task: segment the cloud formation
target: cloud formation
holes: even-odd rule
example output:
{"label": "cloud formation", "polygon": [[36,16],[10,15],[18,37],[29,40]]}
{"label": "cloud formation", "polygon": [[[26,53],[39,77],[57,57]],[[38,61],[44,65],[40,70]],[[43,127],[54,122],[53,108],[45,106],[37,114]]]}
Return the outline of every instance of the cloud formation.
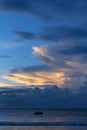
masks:
{"label": "cloud formation", "polygon": [[14,73],[10,75],[6,76],[3,76],[4,79],[9,80],[13,82],[19,83],[21,86],[23,84],[27,86],[30,85],[30,86],[35,85],[52,85],[57,84],[55,85],[62,86],[63,85],[65,81],[69,80],[69,78],[65,76],[66,75],[62,72],[57,72],[59,71],[55,72],[57,71],[52,72],[48,72],[44,71],[45,72],[41,71],[43,72],[30,72],[22,73],[24,72],[20,73],[21,72],[17,73]]}
{"label": "cloud formation", "polygon": [[11,56],[5,55],[0,55],[0,59],[1,58],[7,59],[12,57]]}
{"label": "cloud formation", "polygon": [[[44,6],[40,7],[42,5],[40,1],[36,0],[38,1],[34,0],[30,1],[26,0],[12,0],[14,1],[10,0],[2,0],[4,1],[1,0],[0,2],[1,4],[0,9],[4,11],[9,11],[13,12],[11,11],[22,13],[30,14],[30,15],[39,17],[45,19],[49,19],[49,14],[48,16],[46,12],[45,14],[43,9],[45,9],[43,8],[42,7]],[[42,9],[42,10],[40,9],[42,8]]]}
{"label": "cloud formation", "polygon": [[41,39],[44,40],[52,42],[57,42],[61,40],[79,40],[79,39],[81,40],[84,39],[82,38],[87,39],[87,29],[86,28],[76,27],[70,27],[64,26],[66,27],[62,26],[58,26],[60,27],[57,26],[55,27],[51,27],[43,29],[42,33],[40,35]]}
{"label": "cloud formation", "polygon": [[0,106],[4,107],[5,108],[21,108],[19,107],[24,108],[87,108],[86,99],[87,101],[87,87],[85,86],[81,86],[78,90],[72,91],[70,89],[64,88],[65,89],[61,88],[60,88],[56,86],[46,86],[42,89],[37,87],[33,88],[21,88],[17,89],[9,88],[3,88],[5,89],[1,88],[0,91]]}
{"label": "cloud formation", "polygon": [[[33,1],[26,0],[1,0],[0,3],[0,9],[1,11],[10,12],[14,12],[26,14],[41,18],[40,20],[37,19],[35,26],[37,25],[37,34],[32,32],[34,31],[36,32],[36,28],[31,31],[13,31],[13,33],[17,35],[21,40],[37,40],[37,35],[38,35],[39,39],[41,43],[34,43],[36,44],[33,48],[33,53],[34,55],[40,63],[40,65],[34,65],[30,66],[28,65],[22,66],[21,64],[20,68],[14,68],[10,70],[10,74],[7,75],[9,76],[3,76],[3,78],[7,79],[14,82],[14,81],[21,84],[32,85],[55,84],[61,86],[65,85],[65,86],[69,83],[70,86],[74,84],[75,83],[77,87],[79,85],[76,83],[80,83],[80,78],[85,74],[87,67],[87,36],[87,27],[82,24],[86,19],[87,13],[86,15],[87,9],[87,1],[85,0],[82,1],[76,0],[31,0]],[[41,19],[44,19],[49,21],[41,21]],[[37,22],[37,21],[40,22],[40,27]],[[39,32],[40,28],[41,25],[41,32]],[[31,22],[30,23],[30,25],[34,25]],[[4,56],[0,57],[6,58],[8,58]],[[27,48],[27,45],[23,47]],[[32,47],[32,42],[31,44],[31,49]],[[46,43],[43,45],[41,44]],[[39,46],[36,45],[38,44]],[[34,63],[36,62],[31,62]]]}
{"label": "cloud formation", "polygon": [[23,40],[35,40],[37,38],[35,34],[33,32],[23,31],[13,31],[13,33],[17,35],[17,36]]}
{"label": "cloud formation", "polygon": [[53,0],[55,1],[50,0],[46,1],[47,0],[42,0],[48,7],[49,5],[49,9],[55,12],[60,13],[65,15],[66,13],[66,15],[69,14],[71,15],[76,12],[77,13],[82,12],[83,13],[87,13],[85,11],[87,10],[86,5],[87,5],[87,1],[85,0],[81,1],[77,0],[65,0],[67,1],[63,0]]}
{"label": "cloud formation", "polygon": [[33,47],[34,52],[33,52],[43,63],[56,65],[62,63],[66,63],[66,65],[68,61],[75,61],[80,62],[80,60],[86,59],[87,51],[87,46],[85,42],[81,43],[83,42],[79,42],[71,41],[73,42],[69,41],[61,41],[55,44],[47,45],[46,45],[39,47]]}
{"label": "cloud formation", "polygon": [[12,84],[8,84],[0,81],[0,87],[12,87],[13,86],[14,87],[16,85]]}
{"label": "cloud formation", "polygon": [[66,16],[73,17],[71,16],[75,17],[74,15],[76,12],[77,17],[79,17],[79,15],[84,14],[82,15],[86,15],[87,7],[86,9],[87,5],[87,1],[85,0],[81,1],[77,0],[65,0],[67,1],[61,0],[53,0],[55,1],[49,0],[31,0],[33,1],[25,0],[1,0],[0,3],[0,9],[6,11],[13,11],[22,13],[26,13],[31,15],[33,16],[37,16],[41,18],[48,19],[51,17],[59,17],[57,18],[63,17],[65,18]]}
{"label": "cloud formation", "polygon": [[41,64],[42,65],[32,66],[22,66],[19,68],[14,68],[10,70],[10,75],[6,76],[3,76],[4,79],[9,80],[13,82],[19,83],[20,85],[24,84],[25,85],[46,85],[50,84],[54,85],[55,84],[62,87],[68,86],[66,87],[77,87],[81,84],[82,84],[81,78],[84,76],[87,69],[86,60],[83,65],[83,62],[86,58],[87,53],[86,49],[87,49],[85,45],[83,48],[82,44],[78,44],[67,42],[60,42],[58,43],[49,45],[45,45],[40,47],[33,47],[33,52],[34,56],[38,58],[40,60]]}

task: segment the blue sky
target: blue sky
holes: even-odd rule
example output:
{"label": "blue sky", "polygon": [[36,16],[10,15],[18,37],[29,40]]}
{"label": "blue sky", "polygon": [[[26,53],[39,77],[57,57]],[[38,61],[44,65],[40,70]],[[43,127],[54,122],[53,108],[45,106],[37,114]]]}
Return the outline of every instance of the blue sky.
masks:
{"label": "blue sky", "polygon": [[76,88],[82,85],[86,81],[87,69],[87,12],[87,1],[85,0],[81,1],[81,0],[43,0],[31,0],[33,1],[27,0],[1,0],[0,3],[0,87],[19,87],[24,86],[28,87],[32,85],[54,85],[54,84],[60,87]]}

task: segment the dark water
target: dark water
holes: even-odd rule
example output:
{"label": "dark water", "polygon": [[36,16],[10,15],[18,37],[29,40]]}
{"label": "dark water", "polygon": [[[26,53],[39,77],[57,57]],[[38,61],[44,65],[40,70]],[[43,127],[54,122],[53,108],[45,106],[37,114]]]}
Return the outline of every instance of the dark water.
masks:
{"label": "dark water", "polygon": [[39,111],[43,111],[43,115],[41,115],[35,116],[34,113],[35,112],[40,110],[36,110],[20,109],[14,109],[12,110],[8,109],[10,110],[0,110],[0,130],[74,130],[72,129],[77,130],[87,130],[87,110],[83,110],[79,109],[75,110],[41,110]]}

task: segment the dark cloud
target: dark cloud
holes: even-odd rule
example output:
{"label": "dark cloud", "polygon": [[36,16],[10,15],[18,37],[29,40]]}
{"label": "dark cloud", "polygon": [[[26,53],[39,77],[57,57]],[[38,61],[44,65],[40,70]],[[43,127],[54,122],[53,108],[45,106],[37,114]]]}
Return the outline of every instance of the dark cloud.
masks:
{"label": "dark cloud", "polygon": [[32,32],[24,31],[13,31],[13,33],[17,35],[19,37],[24,40],[34,40],[38,37]]}
{"label": "dark cloud", "polygon": [[87,1],[85,0],[81,1],[77,0],[65,0],[67,1],[63,0],[31,0],[33,1],[27,0],[1,0],[0,2],[0,6],[1,10],[12,11],[14,11],[22,13],[26,13],[30,14],[34,16],[39,16],[41,18],[47,19],[55,17],[62,17],[62,15],[65,19],[66,16],[72,16],[70,17],[74,16],[75,13],[79,18],[80,13],[81,14],[85,14],[86,16],[87,7],[86,9],[87,5]]}
{"label": "dark cloud", "polygon": [[[54,0],[54,1],[53,0],[42,0],[46,5],[49,6],[49,9],[55,12],[57,12],[57,13],[66,13],[67,12],[67,13],[70,13],[73,10],[75,9],[75,1],[72,0],[66,0],[65,2],[64,0]],[[69,12],[69,11],[71,11]]]}
{"label": "dark cloud", "polygon": [[33,16],[37,16],[44,19],[49,19],[50,18],[48,14],[47,16],[47,14],[48,13],[44,12],[43,8],[43,4],[41,8],[41,2],[37,0],[31,0],[33,1],[25,0],[5,0],[1,1],[3,0],[0,1],[1,5],[0,6],[1,10],[6,11],[14,11],[22,13],[26,13],[32,15]]}
{"label": "dark cloud", "polygon": [[42,86],[45,88],[41,89],[37,86],[36,88],[23,88],[15,89],[9,88],[11,89],[5,88],[6,89],[1,89],[0,94],[0,104],[4,104],[2,105],[5,106],[9,108],[21,108],[19,107],[24,108],[79,108],[77,107],[82,108],[87,108],[87,102],[86,104],[87,98],[87,88],[86,86],[82,87],[81,87],[77,90],[74,91],[74,92],[69,89],[65,88],[65,89],[57,87],[58,86]]}
{"label": "dark cloud", "polygon": [[37,66],[29,66],[17,68],[13,69],[10,71],[11,73],[24,72],[29,72],[27,73],[32,72],[38,72],[42,71],[40,72],[45,71],[49,71],[53,68],[45,65],[39,65]]}
{"label": "dark cloud", "polygon": [[58,15],[62,15],[64,17],[68,16],[67,15],[71,16],[75,16],[73,14],[75,13],[77,16],[78,18],[79,14],[85,14],[86,16],[87,7],[86,9],[87,3],[87,1],[85,0],[81,1],[77,0],[65,0],[67,1],[63,0],[53,0],[55,1],[51,0],[42,0],[45,5],[49,7],[49,11],[50,9],[51,13],[54,12],[58,17]]}
{"label": "dark cloud", "polygon": [[52,72],[56,71],[56,69],[65,67],[63,68],[69,68],[67,69],[73,68],[65,64],[59,64],[55,66],[54,67],[50,65],[51,66],[47,65],[43,65],[31,66],[26,66],[24,67],[20,66],[19,68],[15,68],[10,70],[10,73],[22,73],[20,72],[29,73],[35,72],[33,73],[38,72]]}
{"label": "dark cloud", "polygon": [[65,49],[63,49],[58,53],[65,55],[87,55],[87,46],[82,45],[84,46],[80,45],[76,45]]}
{"label": "dark cloud", "polygon": [[4,55],[0,55],[0,58],[4,58],[7,59],[12,57],[10,56]]}
{"label": "dark cloud", "polygon": [[60,40],[70,40],[77,39],[75,40],[80,39],[87,39],[87,29],[83,28],[71,27],[54,27],[52,28],[47,28],[42,31],[42,34],[40,34],[41,39],[53,42],[56,42]]}
{"label": "dark cloud", "polygon": [[41,61],[42,62],[46,64],[50,65],[50,64],[58,66],[56,65],[62,65],[63,67],[67,65],[65,64],[69,61],[80,62],[82,62],[87,59],[87,46],[85,41],[85,43],[83,42],[77,42],[73,41],[73,42],[68,41],[66,42],[61,41],[59,42],[58,43],[45,46],[39,47],[34,47],[33,50],[34,48],[34,53]]}
{"label": "dark cloud", "polygon": [[[12,10],[21,11],[25,11],[29,10],[29,4],[27,0],[5,0],[2,2],[3,4],[2,8],[8,10]],[[30,6],[30,8],[31,8],[31,7]]]}

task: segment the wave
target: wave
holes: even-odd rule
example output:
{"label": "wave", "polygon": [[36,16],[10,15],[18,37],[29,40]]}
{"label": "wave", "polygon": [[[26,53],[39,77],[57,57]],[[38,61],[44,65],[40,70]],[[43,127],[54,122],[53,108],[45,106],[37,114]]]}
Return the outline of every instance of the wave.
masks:
{"label": "wave", "polygon": [[7,122],[0,122],[0,126],[87,126],[87,122],[9,122],[5,121]]}

